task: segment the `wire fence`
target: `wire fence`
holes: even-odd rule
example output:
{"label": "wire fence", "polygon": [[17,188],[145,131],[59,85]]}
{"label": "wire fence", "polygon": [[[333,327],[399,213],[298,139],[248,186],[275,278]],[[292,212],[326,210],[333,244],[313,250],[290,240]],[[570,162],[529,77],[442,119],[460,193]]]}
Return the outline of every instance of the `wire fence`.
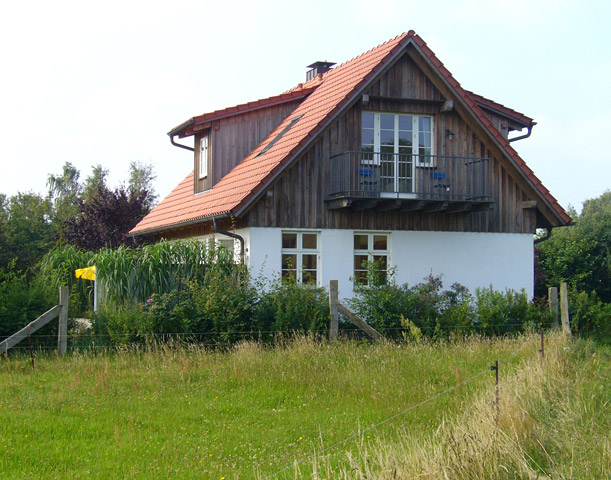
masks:
{"label": "wire fence", "polygon": [[436,399],[462,387],[489,372],[489,370],[484,370],[472,376],[456,385],[445,390],[403,410],[367,428],[360,430],[349,436],[313,454],[291,463],[270,475],[263,477],[263,480],[271,479],[292,468],[294,468],[306,462],[311,461],[340,446],[354,439],[362,436],[414,410],[431,402]]}
{"label": "wire fence", "polygon": [[[327,446],[322,445],[318,451],[287,464],[273,473],[260,477],[264,480],[275,478],[284,473],[308,462],[312,462],[323,455],[355,439],[359,438],[417,409],[457,390],[485,375],[490,374],[490,370],[496,370],[496,395],[495,402],[498,428],[499,391],[498,386],[498,361],[491,367],[483,370],[452,386],[377,422],[363,429],[359,429],[346,437]],[[218,331],[196,332],[131,333],[125,336],[143,337],[153,340],[162,340],[168,343],[172,341],[181,341],[185,339],[204,338],[221,335],[244,335],[244,339],[253,339],[254,336],[258,336],[258,343],[265,345],[274,345],[278,336],[294,335],[299,332],[292,330],[263,330],[259,331],[238,331],[234,332]],[[118,346],[114,344],[101,344],[94,341],[86,346],[72,345],[71,349],[111,350]],[[485,325],[489,327],[523,327],[525,323],[500,323]],[[92,339],[104,339],[111,338],[110,333],[85,334],[85,338]],[[197,341],[195,345],[209,347],[219,347],[219,342]],[[473,327],[466,325],[445,325],[444,328],[460,330]],[[30,336],[32,338],[55,339],[57,335],[42,334]],[[328,335],[328,329],[311,330],[307,333],[322,335]],[[38,345],[35,350],[53,350],[57,346],[47,345]],[[347,332],[362,332],[358,328],[345,327],[342,331]],[[67,337],[74,341],[83,338],[83,335],[72,334]],[[541,333],[541,350],[539,350],[542,360],[544,355],[543,348],[543,333]],[[261,339],[263,334],[272,334],[277,338]],[[408,328],[395,327],[387,330],[408,331]],[[21,346],[13,348],[17,350],[30,350],[29,346]],[[551,327],[552,323],[538,324],[538,327]],[[403,426],[405,422],[394,426],[398,429]]]}
{"label": "wire fence", "polygon": [[[72,351],[90,349],[95,350],[152,344],[196,344],[200,346],[212,348],[225,347],[239,342],[250,341],[265,345],[271,345],[300,334],[312,335],[325,339],[328,335],[329,329],[299,330],[247,330],[225,331],[183,332],[174,331],[166,332],[128,332],[98,333],[88,329],[79,333],[71,333],[67,335],[67,349]],[[418,325],[416,321],[418,328],[427,332],[456,332],[460,334],[473,334],[494,335],[512,333],[519,334],[529,326],[522,322],[498,323],[475,325]],[[29,336],[33,346],[21,344],[12,347],[11,351],[52,350],[57,349],[57,333],[36,333]],[[389,341],[400,341],[412,333],[411,328],[399,327],[380,329]],[[348,338],[359,339],[365,338],[362,329],[344,324],[339,333]],[[552,328],[552,323],[538,323],[535,327],[539,330]],[[494,329],[505,329],[505,332],[494,331]],[[0,337],[1,341],[9,336]],[[51,330],[57,326],[51,325]]]}

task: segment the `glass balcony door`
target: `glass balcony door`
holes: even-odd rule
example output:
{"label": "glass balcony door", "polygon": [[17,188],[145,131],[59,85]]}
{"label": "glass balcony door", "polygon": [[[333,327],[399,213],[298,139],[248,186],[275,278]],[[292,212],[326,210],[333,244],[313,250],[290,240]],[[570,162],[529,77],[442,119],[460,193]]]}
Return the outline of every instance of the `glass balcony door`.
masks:
{"label": "glass balcony door", "polygon": [[406,193],[414,193],[414,188],[415,167],[430,162],[430,156],[432,152],[432,117],[415,115],[385,113],[363,112],[362,117],[362,140],[363,162],[376,167],[379,177],[379,188],[381,192]]}

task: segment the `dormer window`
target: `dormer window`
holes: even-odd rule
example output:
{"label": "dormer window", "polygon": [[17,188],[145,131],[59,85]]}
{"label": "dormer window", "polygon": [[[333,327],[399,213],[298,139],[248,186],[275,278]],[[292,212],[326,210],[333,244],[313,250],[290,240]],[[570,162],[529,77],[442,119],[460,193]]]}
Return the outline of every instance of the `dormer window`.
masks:
{"label": "dormer window", "polygon": [[208,168],[209,146],[209,139],[207,135],[200,139],[199,162],[199,179],[205,179],[208,175]]}

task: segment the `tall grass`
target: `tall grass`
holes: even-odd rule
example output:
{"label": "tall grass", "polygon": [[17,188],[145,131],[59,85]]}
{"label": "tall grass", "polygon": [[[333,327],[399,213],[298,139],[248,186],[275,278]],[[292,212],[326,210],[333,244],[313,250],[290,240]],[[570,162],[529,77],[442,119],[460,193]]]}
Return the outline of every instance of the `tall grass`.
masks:
{"label": "tall grass", "polygon": [[406,429],[397,439],[380,438],[375,441],[362,443],[357,453],[347,453],[348,464],[339,475],[332,463],[325,462],[317,467],[318,478],[367,479],[482,479],[533,479],[538,478],[593,479],[611,478],[611,414],[611,349],[580,341],[573,342],[561,335],[552,335],[547,338],[546,359],[542,362],[534,357],[513,373],[501,376],[500,399],[498,418],[492,387],[483,392],[457,416],[447,416],[423,438]]}
{"label": "tall grass", "polygon": [[[424,340],[421,344],[339,342],[329,345],[312,336],[289,339],[270,349],[251,342],[240,343],[223,353],[194,346],[166,345],[119,349],[114,353],[85,353],[61,358],[39,355],[34,372],[26,355],[0,358],[0,469],[3,478],[138,478],[249,479],[270,474],[325,447],[338,443],[357,432],[451,387],[474,374],[487,370],[494,357],[504,358],[506,371],[516,370],[523,360],[536,355],[537,337],[432,343]],[[446,419],[455,418],[492,380],[487,376],[367,434],[372,438],[355,439],[327,452],[325,462],[333,472],[341,473],[348,462],[347,452],[358,456],[361,442],[383,437],[397,441],[402,434],[397,425],[405,422],[410,433],[424,437]],[[311,461],[300,466],[304,478],[311,476]],[[294,478],[291,469],[276,478]]]}
{"label": "tall grass", "polygon": [[126,302],[145,302],[153,293],[164,293],[174,290],[182,283],[190,281],[202,282],[208,271],[212,270],[231,275],[236,273],[239,267],[234,265],[232,252],[221,246],[208,248],[206,243],[194,240],[181,240],[173,242],[164,241],[135,248],[123,246],[116,249],[102,249],[98,252],[86,252],[69,245],[53,250],[44,257],[41,263],[40,275],[45,278],[48,286],[55,291],[59,285],[68,285],[71,289],[74,305],[79,313],[91,306],[92,282],[75,278],[74,270],[95,264],[97,279],[102,283],[105,301],[119,305]]}

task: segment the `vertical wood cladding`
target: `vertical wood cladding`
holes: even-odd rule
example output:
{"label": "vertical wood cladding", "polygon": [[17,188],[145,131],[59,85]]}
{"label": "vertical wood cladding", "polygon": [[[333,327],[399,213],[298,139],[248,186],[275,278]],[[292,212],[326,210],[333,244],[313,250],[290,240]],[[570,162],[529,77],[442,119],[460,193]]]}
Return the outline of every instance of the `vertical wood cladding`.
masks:
{"label": "vertical wood cladding", "polygon": [[249,153],[283,120],[292,112],[300,102],[294,101],[214,121],[209,128],[195,135],[195,151],[194,160],[195,178],[199,179],[199,150],[200,140],[203,135],[209,135],[209,152],[210,158],[208,166],[208,177],[196,181],[194,192],[201,192],[211,188]]}
{"label": "vertical wood cladding", "polygon": [[[361,229],[525,233],[534,232],[536,220],[535,209],[526,210],[521,207],[521,202],[528,199],[514,178],[517,173],[505,160],[493,155],[485,140],[478,137],[472,127],[454,111],[441,113],[441,106],[446,99],[417,66],[407,53],[365,91],[369,96],[369,101],[364,103],[360,100],[325,128],[314,143],[280,175],[249,211],[244,219],[245,225],[268,227]],[[494,205],[492,210],[476,213],[455,213],[418,211],[402,212],[398,210],[378,211],[371,209],[356,210],[351,208],[328,210],[325,203],[325,196],[330,190],[331,173],[330,158],[334,155],[361,148],[361,111],[374,111],[433,115],[434,121],[435,155],[490,158],[490,182]],[[453,138],[446,134],[449,129],[453,134]]]}

